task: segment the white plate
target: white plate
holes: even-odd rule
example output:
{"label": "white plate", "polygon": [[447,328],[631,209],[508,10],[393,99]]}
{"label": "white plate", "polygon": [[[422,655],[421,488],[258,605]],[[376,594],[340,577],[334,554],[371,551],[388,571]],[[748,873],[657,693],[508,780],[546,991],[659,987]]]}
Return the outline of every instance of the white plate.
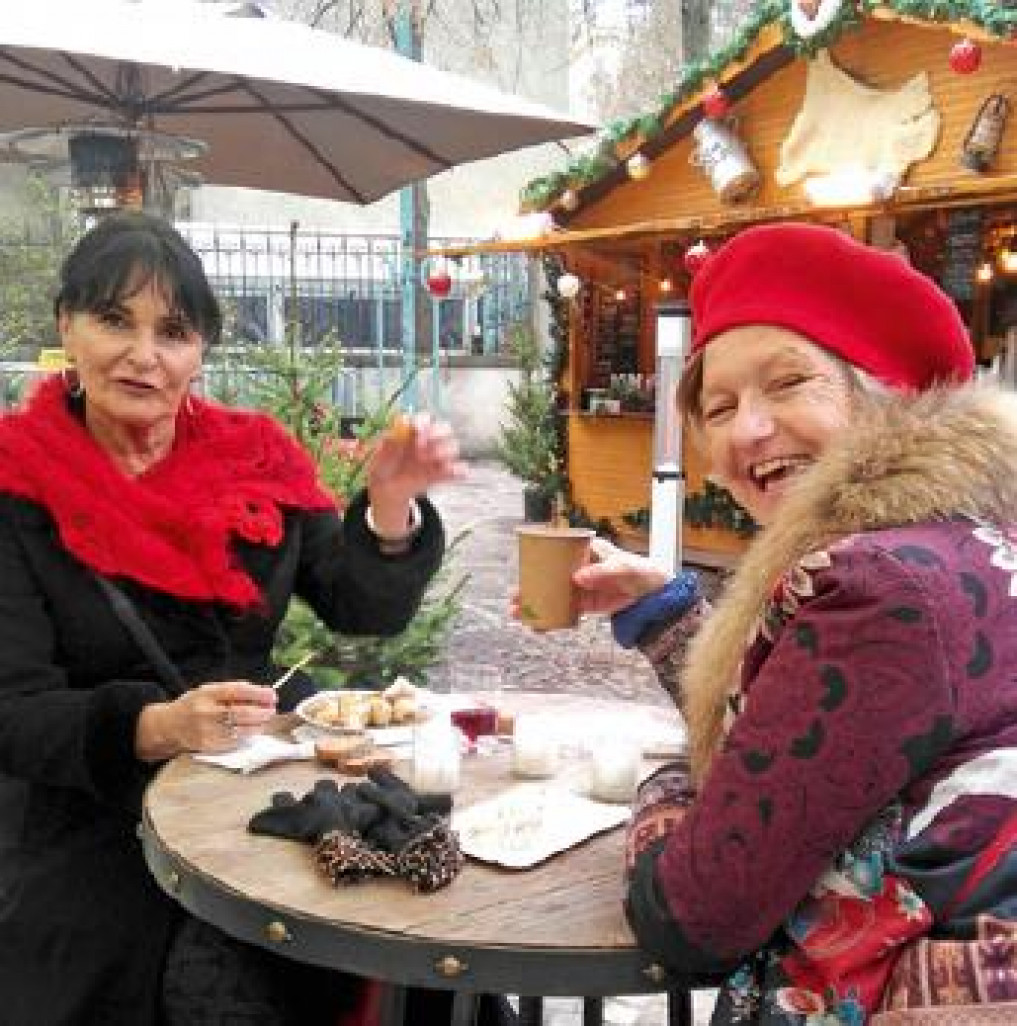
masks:
{"label": "white plate", "polygon": [[644,758],[662,760],[676,760],[688,755],[688,745],[682,738],[675,739],[659,738],[642,742],[642,754]]}
{"label": "white plate", "polygon": [[[366,734],[376,745],[391,746],[408,743],[412,740],[413,724],[397,724],[386,727],[368,727],[360,729],[325,723],[315,716],[314,711],[322,702],[336,701],[335,697],[339,693],[372,697],[382,694],[379,690],[365,689],[345,689],[341,692],[337,691],[321,692],[306,698],[297,705],[294,712],[306,725],[323,734],[337,735]],[[427,712],[426,703],[418,696],[418,714]]]}
{"label": "white plate", "polygon": [[323,721],[316,715],[316,711],[324,705],[336,703],[338,694],[358,695],[367,698],[380,695],[380,691],[364,689],[350,689],[341,691],[324,691],[310,696],[301,701],[294,710],[295,714],[305,723],[321,731],[332,734],[344,735],[364,733],[362,729],[348,727]]}
{"label": "white plate", "polygon": [[474,858],[512,868],[528,868],[595,835],[627,822],[630,816],[630,807],[595,802],[565,787],[552,785],[520,784],[507,790],[497,797],[453,812],[452,824],[458,833],[463,853]]}

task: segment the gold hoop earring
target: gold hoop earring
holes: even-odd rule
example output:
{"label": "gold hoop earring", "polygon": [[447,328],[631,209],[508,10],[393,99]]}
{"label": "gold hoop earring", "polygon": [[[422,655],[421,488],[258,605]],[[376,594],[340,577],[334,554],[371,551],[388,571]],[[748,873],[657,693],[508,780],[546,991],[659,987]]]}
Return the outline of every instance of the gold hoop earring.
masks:
{"label": "gold hoop earring", "polygon": [[84,394],[84,389],[80,379],[80,375],[74,366],[65,366],[61,371],[61,375],[66,393],[73,398],[78,398]]}

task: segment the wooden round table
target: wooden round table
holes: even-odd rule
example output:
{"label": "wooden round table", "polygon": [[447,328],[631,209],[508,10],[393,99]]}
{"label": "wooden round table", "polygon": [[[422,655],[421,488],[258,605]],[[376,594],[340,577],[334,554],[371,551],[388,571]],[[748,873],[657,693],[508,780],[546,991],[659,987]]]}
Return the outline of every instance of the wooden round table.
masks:
{"label": "wooden round table", "polygon": [[[511,870],[469,859],[452,885],[434,894],[416,894],[401,880],[381,879],[336,889],[316,870],[310,845],[250,834],[245,827],[252,815],[269,804],[273,792],[288,790],[300,795],[330,771],[315,763],[292,761],[244,776],[182,756],[165,765],[147,791],[141,831],[145,857],[160,886],[190,912],[237,937],[301,961],[373,977],[394,985],[393,1023],[399,1016],[399,993],[406,985],[445,988],[470,996],[486,992],[534,996],[567,995],[588,998],[589,1021],[596,1021],[599,999],[607,995],[672,991],[670,1022],[691,1023],[688,991],[637,948],[622,911],[624,829],[596,836],[527,870]],[[509,693],[498,700],[516,713],[537,709],[575,724],[580,716],[598,716],[613,724],[673,723],[677,737],[682,727],[671,708],[560,695]],[[491,755],[466,755],[455,806],[462,808],[511,786],[507,744]]]}

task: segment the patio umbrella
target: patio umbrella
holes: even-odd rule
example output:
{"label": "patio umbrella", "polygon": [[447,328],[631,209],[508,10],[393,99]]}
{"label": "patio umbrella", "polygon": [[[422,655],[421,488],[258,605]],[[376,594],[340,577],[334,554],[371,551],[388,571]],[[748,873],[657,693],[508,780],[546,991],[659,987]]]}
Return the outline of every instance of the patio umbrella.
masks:
{"label": "patio umbrella", "polygon": [[364,204],[457,164],[589,131],[591,126],[550,109],[379,49],[277,18],[228,17],[215,5],[179,4],[172,7],[96,0],[6,2],[0,18],[0,134],[0,158],[41,163],[71,162],[81,176],[116,159],[157,162],[185,161],[209,183],[289,192]]}

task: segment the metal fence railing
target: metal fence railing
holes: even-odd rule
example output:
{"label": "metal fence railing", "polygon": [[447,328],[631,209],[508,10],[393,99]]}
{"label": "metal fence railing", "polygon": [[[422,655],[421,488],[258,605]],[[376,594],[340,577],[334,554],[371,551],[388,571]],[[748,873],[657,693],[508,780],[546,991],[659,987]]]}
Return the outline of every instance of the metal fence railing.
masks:
{"label": "metal fence railing", "polygon": [[[302,343],[312,345],[325,339],[339,341],[344,348],[366,352],[403,351],[403,303],[406,295],[403,246],[398,235],[361,235],[226,228],[213,225],[181,224],[180,229],[192,243],[233,319],[234,339],[239,342],[281,341],[288,326],[298,325]],[[515,253],[470,257],[453,266],[453,289],[448,298],[432,301],[431,338],[417,338],[417,350],[491,354],[500,351],[507,327],[529,316],[533,304],[526,258]],[[431,239],[429,244],[435,248],[464,241],[455,239]],[[426,262],[414,261],[411,265],[423,281]]]}
{"label": "metal fence railing", "polygon": [[[435,300],[422,288],[429,262],[405,259],[401,239],[396,235],[345,234],[298,230],[241,228],[186,221],[177,225],[199,256],[226,312],[225,343],[231,347],[283,343],[295,332],[301,346],[336,345],[348,356],[348,368],[336,384],[338,393],[349,396],[363,394],[366,388],[356,375],[404,373],[411,366],[437,366],[445,356],[488,356],[502,352],[509,327],[531,318],[535,302],[528,257],[518,254],[486,254],[451,263],[453,283],[449,297]],[[0,234],[0,343],[8,360],[32,362],[34,349],[55,345],[50,300],[59,261],[70,243],[27,233],[18,237]],[[411,300],[430,314],[417,321],[416,347],[407,347],[403,304]],[[463,239],[431,238],[432,249],[463,243]],[[415,275],[417,289],[408,288],[408,273]],[[440,386],[439,375],[433,374],[432,390]]]}

